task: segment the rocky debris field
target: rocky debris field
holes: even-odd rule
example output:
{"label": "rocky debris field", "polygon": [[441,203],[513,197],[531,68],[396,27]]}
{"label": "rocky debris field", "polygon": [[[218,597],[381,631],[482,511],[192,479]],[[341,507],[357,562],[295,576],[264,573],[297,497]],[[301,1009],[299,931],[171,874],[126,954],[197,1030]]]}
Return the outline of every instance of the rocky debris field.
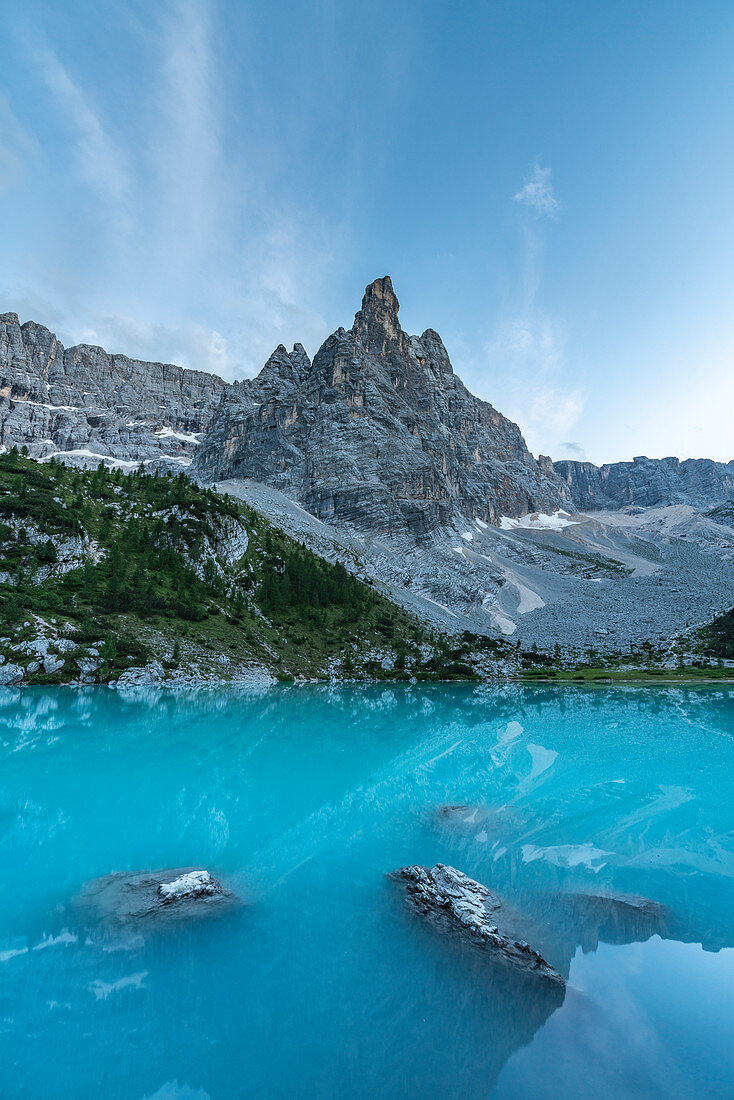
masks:
{"label": "rocky debris field", "polygon": [[428,543],[419,546],[404,536],[369,536],[360,531],[324,523],[278,491],[253,481],[233,479],[218,483],[218,490],[246,501],[275,524],[331,560],[340,560],[357,575],[372,580],[394,599],[440,629],[454,633],[471,630],[551,653],[559,646],[566,657],[581,656],[591,649],[600,653],[630,652],[641,644],[666,645],[674,638],[706,623],[734,605],[734,530],[686,506],[649,510],[643,514],[611,513],[561,515],[526,517],[522,525],[498,527],[467,519],[435,533]]}

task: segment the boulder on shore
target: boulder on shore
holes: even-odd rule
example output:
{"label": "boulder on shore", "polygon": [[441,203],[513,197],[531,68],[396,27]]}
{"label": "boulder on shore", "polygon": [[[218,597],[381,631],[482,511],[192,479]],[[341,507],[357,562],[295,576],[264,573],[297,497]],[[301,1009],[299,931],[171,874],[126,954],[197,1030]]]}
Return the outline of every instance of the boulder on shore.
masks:
{"label": "boulder on shore", "polygon": [[443,932],[460,934],[475,944],[492,952],[497,958],[521,971],[565,986],[564,978],[534,949],[526,942],[515,939],[499,928],[498,923],[502,919],[503,903],[500,898],[487,888],[456,869],[441,863],[431,868],[420,866],[407,866],[392,872],[388,876],[405,887],[406,902],[412,910],[427,919]]}

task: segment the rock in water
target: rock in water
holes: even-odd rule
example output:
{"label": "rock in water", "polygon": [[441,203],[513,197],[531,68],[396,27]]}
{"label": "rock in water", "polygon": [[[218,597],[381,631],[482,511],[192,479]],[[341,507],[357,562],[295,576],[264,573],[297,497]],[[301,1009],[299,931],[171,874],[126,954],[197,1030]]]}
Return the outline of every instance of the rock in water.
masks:
{"label": "rock in water", "polygon": [[82,918],[109,931],[124,930],[135,931],[141,927],[174,921],[196,919],[224,911],[237,904],[235,896],[203,869],[187,867],[132,873],[119,873],[111,874],[87,883],[75,901],[75,909]]}
{"label": "rock in water", "polygon": [[500,898],[490,890],[454,868],[438,863],[435,867],[407,866],[393,872],[388,876],[404,885],[406,900],[410,908],[445,932],[458,932],[474,943],[489,950],[498,958],[522,971],[565,986],[564,978],[535,950],[527,943],[514,939],[499,929],[497,922],[502,916],[503,904]]}
{"label": "rock in water", "polygon": [[486,839],[490,836],[514,831],[527,826],[529,819],[527,812],[508,805],[497,806],[470,804],[447,803],[439,806],[433,814],[433,820],[436,826],[444,831],[466,836],[478,834],[477,839]]}
{"label": "rock in water", "polygon": [[369,284],[351,330],[340,328],[321,346],[312,363],[299,343],[290,354],[281,344],[256,379],[235,384],[225,392],[191,468],[204,481],[246,477],[276,487],[327,523],[347,523],[362,531],[404,536],[419,541],[460,515],[496,524],[502,515],[517,516],[538,510],[550,513],[571,500],[565,483],[553,473],[551,460],[535,460],[516,425],[469,392],[454,372],[439,334],[429,328],[419,337],[405,334],[398,319],[398,301],[388,276]]}

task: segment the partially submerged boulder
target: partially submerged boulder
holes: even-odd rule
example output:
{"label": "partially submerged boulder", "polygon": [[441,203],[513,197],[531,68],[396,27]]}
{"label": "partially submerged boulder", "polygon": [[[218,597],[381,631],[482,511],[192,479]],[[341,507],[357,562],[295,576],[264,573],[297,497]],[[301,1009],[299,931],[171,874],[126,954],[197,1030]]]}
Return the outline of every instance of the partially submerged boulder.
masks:
{"label": "partially submerged boulder", "polygon": [[527,826],[530,817],[526,811],[507,805],[496,806],[480,804],[445,803],[438,806],[433,813],[434,824],[440,829],[467,836],[479,834],[485,839],[498,834],[515,832]]}
{"label": "partially submerged boulder", "polygon": [[115,873],[93,880],[86,884],[76,900],[77,911],[94,923],[113,930],[208,917],[226,911],[238,903],[235,895],[212,877],[208,871],[200,868],[184,867],[134,873]]}
{"label": "partially submerged boulder", "polygon": [[477,945],[490,951],[500,960],[513,966],[523,972],[563,985],[564,979],[541,955],[526,942],[518,940],[499,928],[498,923],[502,918],[504,906],[500,898],[487,888],[456,869],[441,863],[433,867],[407,866],[390,873],[389,877],[404,886],[406,901],[411,909],[428,920],[445,933],[459,933]]}

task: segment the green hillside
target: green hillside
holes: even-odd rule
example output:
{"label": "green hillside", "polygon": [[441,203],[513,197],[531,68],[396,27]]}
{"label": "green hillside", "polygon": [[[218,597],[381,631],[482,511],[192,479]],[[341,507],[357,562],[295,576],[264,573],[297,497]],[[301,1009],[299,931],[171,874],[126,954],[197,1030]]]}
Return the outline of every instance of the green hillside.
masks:
{"label": "green hillside", "polygon": [[[245,504],[194,484],[187,477],[73,469],[57,463],[37,464],[13,451],[0,457],[0,646],[1,666],[21,665],[28,684],[86,677],[87,682],[108,682],[129,669],[161,662],[166,679],[181,679],[189,670],[208,678],[238,679],[252,669],[266,668],[280,677],[335,675],[381,677],[460,678],[474,675],[459,651],[340,565],[328,563],[269,524]],[[65,664],[50,673],[42,659],[47,648]]]}

